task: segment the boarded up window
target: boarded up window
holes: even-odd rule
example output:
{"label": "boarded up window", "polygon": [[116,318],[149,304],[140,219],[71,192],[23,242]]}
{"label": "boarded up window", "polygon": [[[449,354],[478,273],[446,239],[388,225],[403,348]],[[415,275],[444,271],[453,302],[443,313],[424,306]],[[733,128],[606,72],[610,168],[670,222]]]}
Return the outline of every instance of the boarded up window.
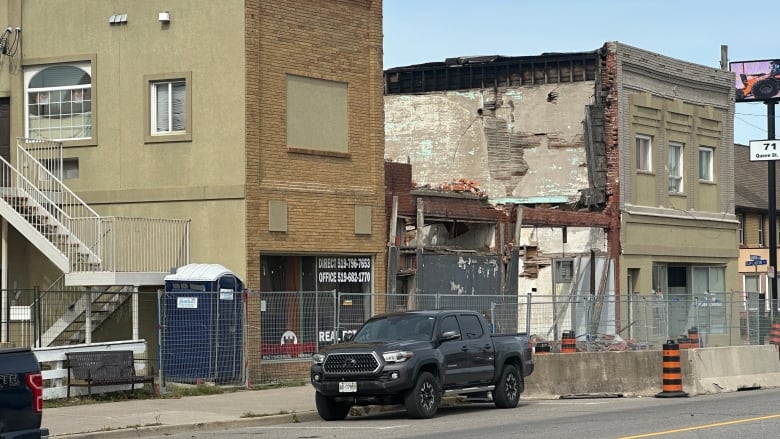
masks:
{"label": "boarded up window", "polygon": [[291,148],[299,148],[344,153],[348,153],[347,134],[347,83],[324,80],[291,75],[287,75],[287,146]]}

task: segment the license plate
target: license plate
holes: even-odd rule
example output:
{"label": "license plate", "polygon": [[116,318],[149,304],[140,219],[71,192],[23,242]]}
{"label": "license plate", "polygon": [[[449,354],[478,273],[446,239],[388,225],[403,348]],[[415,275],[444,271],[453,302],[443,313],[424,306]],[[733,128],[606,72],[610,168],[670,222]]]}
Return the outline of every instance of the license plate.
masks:
{"label": "license plate", "polygon": [[357,392],[357,383],[355,382],[339,382],[339,392],[344,393],[353,393]]}

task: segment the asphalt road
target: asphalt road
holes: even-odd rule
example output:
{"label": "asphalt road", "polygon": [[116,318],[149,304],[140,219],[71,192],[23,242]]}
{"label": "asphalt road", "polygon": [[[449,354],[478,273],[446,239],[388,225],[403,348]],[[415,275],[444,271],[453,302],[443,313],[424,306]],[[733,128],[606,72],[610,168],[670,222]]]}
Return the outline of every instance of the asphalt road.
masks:
{"label": "asphalt road", "polygon": [[463,405],[442,408],[433,419],[423,420],[407,419],[404,412],[400,411],[357,417],[348,417],[345,421],[329,422],[321,421],[200,433],[196,430],[180,434],[161,436],[169,439],[208,438],[232,439],[237,438],[312,439],[338,438],[343,439],[419,438],[432,439],[513,439],[520,438],[563,439],[628,439],[651,438],[698,439],[769,438],[780,437],[780,388],[684,398],[616,398],[532,401],[521,400],[521,405],[515,409],[497,410],[490,404]]}

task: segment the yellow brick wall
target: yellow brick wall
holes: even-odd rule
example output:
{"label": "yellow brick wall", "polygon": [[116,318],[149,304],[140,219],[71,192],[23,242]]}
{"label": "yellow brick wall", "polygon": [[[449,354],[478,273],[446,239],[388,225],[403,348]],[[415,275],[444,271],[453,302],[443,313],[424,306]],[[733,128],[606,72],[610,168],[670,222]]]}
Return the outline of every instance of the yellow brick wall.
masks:
{"label": "yellow brick wall", "polygon": [[[382,2],[374,0],[297,0],[275,1],[247,0],[246,5],[246,129],[247,281],[249,288],[258,289],[260,284],[260,254],[364,254],[374,256],[374,292],[385,293],[386,273],[383,155],[384,131],[382,64]],[[348,156],[289,152],[286,142],[286,77],[290,74],[348,83]],[[254,295],[248,306],[250,374],[261,373],[259,365],[260,295]],[[268,200],[287,201],[288,229],[285,233],[268,231]],[[354,205],[372,205],[372,231],[370,235],[354,235]]]}
{"label": "yellow brick wall", "polygon": [[[770,238],[769,231],[769,218],[767,213],[762,216],[760,213],[748,212],[741,212],[745,217],[744,241],[743,246],[752,248],[763,247],[768,247]],[[759,224],[762,218],[763,216],[763,229],[764,241],[762,245],[759,244]],[[780,226],[775,229],[780,231]]]}

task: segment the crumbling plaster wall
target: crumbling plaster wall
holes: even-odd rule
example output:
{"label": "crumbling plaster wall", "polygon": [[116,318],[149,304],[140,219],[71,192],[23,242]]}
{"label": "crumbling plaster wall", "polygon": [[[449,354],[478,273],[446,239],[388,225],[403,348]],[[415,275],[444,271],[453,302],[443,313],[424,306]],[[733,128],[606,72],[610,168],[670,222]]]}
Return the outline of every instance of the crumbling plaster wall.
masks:
{"label": "crumbling plaster wall", "polygon": [[[495,226],[491,224],[475,224],[473,223],[469,225],[470,230],[462,235],[452,237],[444,224],[434,224],[425,226],[422,231],[424,247],[450,247],[477,250],[485,250],[495,248],[496,233],[495,232]],[[412,246],[416,246],[416,236],[406,245]]]}
{"label": "crumbling plaster wall", "polygon": [[[547,296],[553,294],[552,287],[553,276],[551,263],[554,258],[565,257],[573,257],[593,250],[600,254],[607,253],[607,239],[606,232],[603,228],[579,227],[567,227],[566,243],[563,243],[563,233],[561,228],[545,227],[526,227],[521,230],[519,245],[536,247],[538,251],[534,259],[521,258],[519,270],[521,274],[533,265],[538,266],[538,274],[534,276],[520,276],[518,284],[518,294],[530,293],[534,287],[538,295]],[[547,258],[547,263],[536,265]]]}
{"label": "crumbling plaster wall", "polygon": [[588,186],[582,124],[586,105],[592,103],[594,82],[588,81],[529,87],[521,87],[392,95],[385,96],[385,159],[412,163],[414,182],[419,185],[437,186],[443,182],[466,178],[477,180],[490,198],[515,197],[566,196],[573,200],[578,199],[578,191]]}

